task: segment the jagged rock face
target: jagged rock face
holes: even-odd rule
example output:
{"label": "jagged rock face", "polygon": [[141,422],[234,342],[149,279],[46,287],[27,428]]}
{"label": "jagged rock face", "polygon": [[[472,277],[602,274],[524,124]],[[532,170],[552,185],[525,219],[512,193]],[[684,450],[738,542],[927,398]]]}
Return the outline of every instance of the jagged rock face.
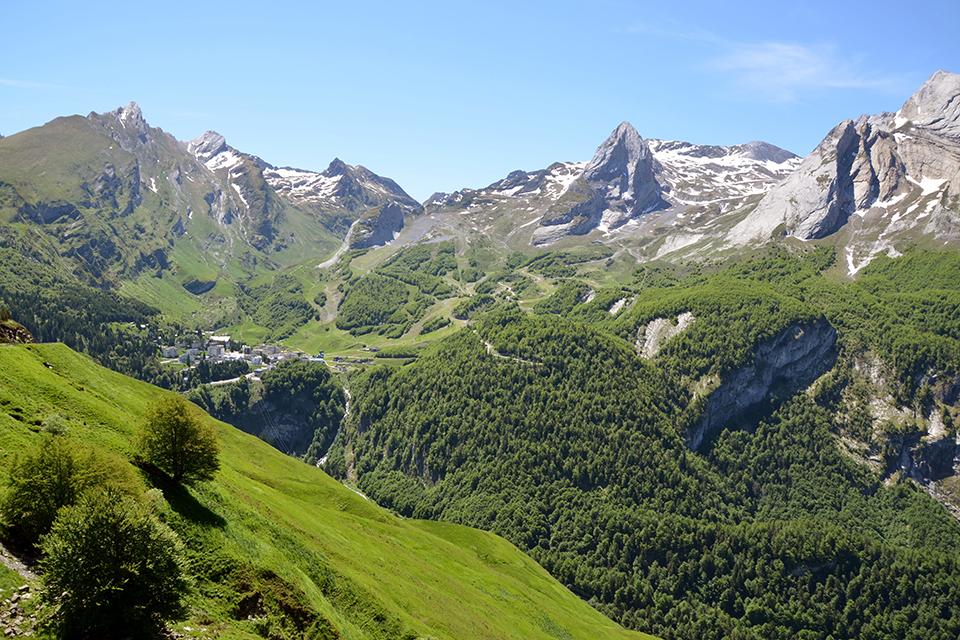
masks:
{"label": "jagged rock face", "polygon": [[921,483],[939,480],[954,475],[956,471],[957,459],[960,454],[960,448],[955,437],[948,437],[925,440],[918,437],[901,443],[901,451],[897,462],[902,472]]}
{"label": "jagged rock face", "polygon": [[769,240],[777,231],[805,240],[825,238],[847,226],[852,217],[862,218],[846,251],[851,274],[856,272],[875,255],[892,249],[894,240],[912,230],[947,240],[960,240],[960,203],[960,75],[940,71],[933,75],[895,114],[886,113],[843,122],[833,129],[792,175],[761,198],[755,210],[734,227],[728,237],[735,244]]}
{"label": "jagged rock face", "polygon": [[35,204],[25,204],[20,207],[21,214],[33,222],[40,224],[49,224],[66,219],[75,220],[81,216],[80,212],[74,204],[68,202],[56,201],[51,202],[42,202]]}
{"label": "jagged rock face", "polygon": [[697,450],[706,439],[725,426],[737,426],[749,420],[751,414],[773,402],[787,398],[807,386],[832,367],[836,359],[836,331],[825,319],[793,324],[756,346],[753,359],[750,363],[723,376],[718,386],[707,397],[701,418],[687,431],[686,440],[690,449]]}
{"label": "jagged rock face", "polygon": [[113,111],[101,114],[92,113],[87,117],[92,121],[96,122],[108,130],[112,138],[117,141],[124,150],[131,151],[151,141],[151,128],[146,121],[138,104],[131,101],[127,106],[120,107]]}
{"label": "jagged rock face", "polygon": [[949,73],[941,70],[935,73],[917,92],[907,100],[896,115],[899,122],[910,122],[915,127],[936,135],[960,142],[960,74]]}
{"label": "jagged rock face", "polygon": [[844,225],[854,212],[868,208],[876,202],[887,201],[906,185],[906,168],[897,153],[895,137],[883,128],[881,120],[862,118],[857,121],[846,121],[837,126],[789,178],[769,192],[761,201],[753,215],[738,227],[737,231],[754,236],[771,233],[782,224],[790,234],[803,239],[822,238],[835,232]]}
{"label": "jagged rock face", "polygon": [[198,160],[204,163],[209,162],[221,154],[228,152],[226,141],[224,137],[215,131],[207,131],[200,136],[189,142],[187,146],[188,150],[196,156]]}

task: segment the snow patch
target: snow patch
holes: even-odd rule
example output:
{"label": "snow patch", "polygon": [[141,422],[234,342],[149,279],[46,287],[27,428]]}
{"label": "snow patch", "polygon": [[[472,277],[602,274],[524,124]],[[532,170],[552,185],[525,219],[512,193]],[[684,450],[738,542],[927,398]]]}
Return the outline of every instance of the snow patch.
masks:
{"label": "snow patch", "polygon": [[231,182],[231,186],[241,200],[243,204],[248,210],[250,209],[249,205],[244,196],[241,190],[237,184]]}
{"label": "snow patch", "polygon": [[323,201],[333,196],[342,175],[326,176],[320,173],[290,168],[272,168],[264,171],[264,176],[269,185],[281,194],[297,201],[304,202],[312,202]]}
{"label": "snow patch", "polygon": [[874,258],[885,249],[892,248],[880,242],[880,246],[875,246],[867,256],[858,262],[855,256],[855,249],[852,247],[847,247],[845,253],[848,275],[855,276],[858,272],[871,263]]}
{"label": "snow patch", "polygon": [[562,163],[561,166],[550,171],[545,177],[545,183],[550,193],[556,198],[561,197],[569,188],[574,181],[581,176],[586,165],[583,161],[578,163]]}
{"label": "snow patch", "polygon": [[211,157],[204,162],[205,166],[212,171],[224,169],[229,170],[243,162],[243,158],[231,150],[228,149]]}

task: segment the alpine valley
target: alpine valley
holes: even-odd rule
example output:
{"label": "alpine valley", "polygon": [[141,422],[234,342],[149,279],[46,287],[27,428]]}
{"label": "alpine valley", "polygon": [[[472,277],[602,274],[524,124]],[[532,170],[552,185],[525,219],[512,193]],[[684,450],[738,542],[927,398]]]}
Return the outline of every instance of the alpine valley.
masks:
{"label": "alpine valley", "polygon": [[[135,102],[109,112],[69,116],[0,139],[0,459],[13,470],[22,451],[63,441],[117,459],[185,550],[184,609],[165,622],[167,638],[454,638],[877,639],[956,640],[960,628],[960,75],[938,70],[896,112],[858,116],[835,125],[806,158],[759,140],[728,146],[646,138],[630,122],[619,123],[590,158],[512,172],[492,184],[414,200],[392,179],[335,158],[324,170],[287,167],[235,148],[213,130],[185,142],[148,123]],[[136,431],[158,401],[180,395],[220,442],[220,469],[204,484],[176,487],[143,460]],[[0,589],[41,587],[46,563],[0,537]],[[0,631],[28,618],[50,614],[19,595],[0,607]]]}

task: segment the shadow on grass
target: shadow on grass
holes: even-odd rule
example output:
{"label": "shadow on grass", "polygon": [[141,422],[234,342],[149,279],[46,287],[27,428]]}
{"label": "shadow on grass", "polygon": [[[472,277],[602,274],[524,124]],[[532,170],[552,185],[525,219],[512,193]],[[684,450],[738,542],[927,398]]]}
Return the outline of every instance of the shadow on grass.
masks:
{"label": "shadow on grass", "polygon": [[155,466],[143,461],[137,461],[136,465],[143,471],[147,481],[154,488],[161,490],[165,498],[173,511],[185,519],[199,525],[220,528],[224,528],[226,524],[225,519],[198,501],[194,495],[185,487],[175,482],[164,472]]}

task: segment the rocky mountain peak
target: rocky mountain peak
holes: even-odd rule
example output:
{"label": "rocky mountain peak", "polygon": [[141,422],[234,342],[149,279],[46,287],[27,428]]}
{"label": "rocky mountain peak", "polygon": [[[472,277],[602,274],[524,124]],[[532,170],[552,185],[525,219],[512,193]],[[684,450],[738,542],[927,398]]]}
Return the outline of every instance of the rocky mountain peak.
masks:
{"label": "rocky mountain peak", "polygon": [[126,150],[131,150],[149,142],[151,138],[151,128],[144,118],[139,105],[132,101],[125,106],[103,113],[92,112],[86,117],[89,121],[101,127]]}
{"label": "rocky mountain peak", "polygon": [[343,175],[350,171],[350,166],[338,158],[334,158],[323,173],[323,175],[330,177],[334,176]]}
{"label": "rocky mountain peak", "polygon": [[593,158],[584,169],[583,177],[590,186],[605,202],[602,226],[612,228],[622,225],[635,215],[658,208],[664,204],[661,194],[661,186],[654,175],[658,165],[647,143],[629,122],[624,121],[617,126],[611,134],[598,148]]}
{"label": "rocky mountain peak", "polygon": [[624,175],[637,163],[650,157],[650,151],[644,140],[629,122],[624,121],[620,123],[602,144],[597,149],[593,158],[585,169],[585,177],[605,180],[620,175]]}
{"label": "rocky mountain peak", "polygon": [[114,113],[121,125],[125,128],[131,128],[139,131],[147,128],[147,125],[143,117],[142,112],[137,102],[131,101],[126,106],[117,108]]}
{"label": "rocky mountain peak", "polygon": [[212,130],[209,130],[191,141],[187,143],[188,150],[196,156],[200,160],[204,162],[221,152],[226,150],[227,146],[224,136]]}
{"label": "rocky mountain peak", "polygon": [[916,126],[956,140],[960,140],[960,75],[940,70],[935,73],[908,99],[897,113],[895,123],[898,128],[909,122]]}

